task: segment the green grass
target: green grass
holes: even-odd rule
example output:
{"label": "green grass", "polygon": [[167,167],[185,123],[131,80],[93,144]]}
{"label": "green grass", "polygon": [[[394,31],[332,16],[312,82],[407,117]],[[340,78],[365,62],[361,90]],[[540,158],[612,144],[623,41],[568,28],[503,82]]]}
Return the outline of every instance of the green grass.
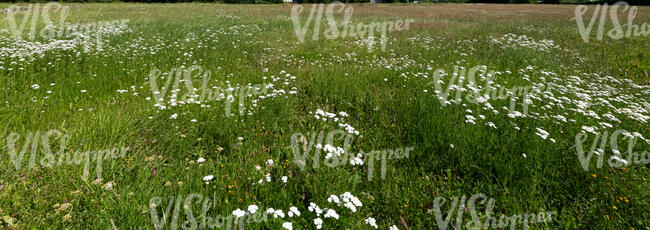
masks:
{"label": "green grass", "polygon": [[[385,52],[356,45],[357,38],[308,40],[299,44],[290,19],[290,5],[150,4],[70,4],[69,23],[129,19],[129,32],[110,37],[101,54],[79,50],[53,51],[30,62],[0,56],[0,136],[3,140],[0,155],[0,213],[0,229],[109,229],[154,228],[148,207],[152,197],[163,197],[163,213],[170,196],[200,194],[213,200],[208,216],[226,215],[255,203],[263,212],[268,208],[287,210],[293,205],[302,212],[302,216],[247,224],[250,229],[280,229],[283,222],[291,221],[296,229],[314,229],[315,214],[306,210],[311,201],[322,207],[335,207],[325,199],[349,191],[364,203],[356,214],[337,206],[338,220],[324,218],[325,229],[370,229],[363,220],[373,216],[382,230],[396,224],[401,229],[434,229],[437,223],[432,211],[434,199],[482,193],[496,200],[495,215],[511,215],[547,211],[558,212],[552,222],[530,225],[532,229],[649,229],[650,221],[647,165],[582,170],[574,146],[582,126],[599,126],[598,122],[609,122],[615,127],[597,131],[624,129],[650,138],[650,126],[645,122],[631,119],[598,102],[588,109],[600,114],[602,120],[555,106],[549,109],[541,108],[551,100],[535,100],[528,110],[536,117],[510,119],[502,109],[509,101],[490,101],[499,114],[482,109],[483,105],[464,102],[441,107],[431,83],[433,70],[441,68],[453,73],[453,66],[487,65],[489,70],[513,72],[501,75],[494,81],[508,87],[529,85],[523,74],[529,75],[532,83],[546,83],[552,80],[539,70],[557,73],[556,85],[577,86],[568,76],[579,76],[584,82],[579,89],[609,91],[610,97],[628,95],[623,102],[610,101],[617,109],[647,103],[642,115],[648,116],[650,55],[647,36],[583,43],[572,18],[574,6],[556,6],[557,14],[543,6],[529,6],[531,11],[546,9],[525,17],[513,6],[412,5],[355,5],[354,24],[411,18],[416,21],[410,30],[393,32]],[[166,73],[174,67],[197,65],[212,72],[211,78],[237,85],[271,83],[288,92],[293,86],[297,92],[260,100],[252,115],[225,116],[224,101],[209,101],[210,109],[190,104],[163,110],[155,109],[147,76],[154,67]],[[382,180],[377,167],[372,181],[367,181],[367,166],[315,167],[310,160],[303,171],[296,164],[290,141],[293,133],[329,132],[340,128],[335,123],[316,120],[313,113],[318,109],[334,113],[345,111],[350,116],[344,121],[360,132],[351,146],[352,152],[414,147],[408,158],[387,161],[387,177]],[[49,168],[38,166],[15,171],[5,142],[10,133],[22,135],[15,148],[21,151],[28,133],[43,133],[53,128],[70,136],[66,152],[96,150],[124,146],[131,147],[124,158],[103,160],[102,184],[93,184],[96,165],[90,165],[90,180],[82,181],[83,166],[65,164]],[[508,48],[490,41],[509,33],[528,36],[537,41],[550,38],[559,48],[546,52],[528,48]],[[631,83],[607,83],[592,74],[627,80],[647,88],[635,88]],[[637,25],[650,18],[650,7],[639,7]],[[539,126],[550,133],[555,143],[535,135]],[[468,108],[477,119],[476,126],[465,122]],[[608,112],[615,114],[621,122],[610,122],[601,116]],[[548,116],[560,114],[576,122],[560,122]],[[59,142],[52,139],[49,143],[58,160]],[[634,151],[648,150],[648,144],[638,140]],[[72,204],[67,210],[56,213],[55,205]],[[487,15],[463,9],[486,7]],[[207,186],[201,178],[214,174],[215,180]],[[101,188],[107,181],[115,183],[111,192]],[[273,182],[257,184],[269,172]],[[573,101],[578,98],[572,90],[565,95]],[[2,20],[0,30],[8,28],[8,20]],[[200,204],[193,205],[195,217],[200,211]],[[590,148],[594,135],[590,135],[585,148]],[[531,65],[536,67],[532,71],[518,72]],[[487,127],[485,122],[493,122],[498,129]],[[36,149],[40,159],[44,152],[41,146]],[[194,162],[200,157],[207,159],[200,165]],[[594,98],[604,93],[586,92]],[[273,159],[273,166],[265,166],[267,159]],[[611,84],[614,88],[598,88],[603,84]],[[286,184],[281,182],[281,176],[289,176]],[[428,73],[427,80],[415,73]],[[36,90],[29,87],[34,84],[41,86]],[[292,81],[283,72],[296,77]],[[176,112],[178,119],[168,119]],[[472,219],[465,213],[465,223]],[[282,78],[272,82],[271,76]]]}

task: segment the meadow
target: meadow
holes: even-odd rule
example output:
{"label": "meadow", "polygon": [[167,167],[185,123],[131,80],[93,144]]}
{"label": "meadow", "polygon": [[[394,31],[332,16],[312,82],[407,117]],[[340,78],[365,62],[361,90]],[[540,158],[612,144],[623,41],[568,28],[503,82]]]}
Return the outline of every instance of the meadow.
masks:
{"label": "meadow", "polygon": [[[40,36],[40,31],[52,31],[40,16],[32,30],[29,4],[0,3],[0,220],[0,229],[237,229],[468,229],[477,217],[483,224],[492,216],[509,216],[546,212],[554,213],[548,220],[508,226],[513,229],[650,229],[650,174],[642,153],[650,146],[650,35],[596,38],[597,21],[586,43],[575,20],[576,5],[406,4],[346,4],[354,12],[349,19],[353,25],[410,19],[408,28],[388,32],[384,40],[350,36],[326,37],[327,18],[323,16],[318,39],[313,39],[314,21],[309,25],[303,42],[298,38],[290,4],[265,5],[112,3],[108,4],[62,4],[68,11],[64,26],[105,22],[100,37],[66,28],[53,39]],[[452,202],[455,198],[483,194],[478,208]],[[650,23],[650,7],[639,5],[634,24]],[[311,5],[304,5],[299,24],[306,22]],[[12,32],[26,20],[19,40]],[[58,22],[61,9],[50,13],[51,21]],[[595,4],[583,20],[588,24]],[[626,157],[636,151],[640,160]],[[480,229],[500,227],[487,224]],[[628,14],[619,13],[624,23]],[[37,32],[30,41],[30,30]]]}

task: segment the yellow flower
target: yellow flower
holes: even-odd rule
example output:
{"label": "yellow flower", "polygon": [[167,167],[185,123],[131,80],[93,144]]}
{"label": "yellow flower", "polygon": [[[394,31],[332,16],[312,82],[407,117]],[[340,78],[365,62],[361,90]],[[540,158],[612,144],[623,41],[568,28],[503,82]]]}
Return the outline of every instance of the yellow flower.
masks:
{"label": "yellow flower", "polygon": [[597,175],[595,174],[593,174],[592,177],[597,178]]}
{"label": "yellow flower", "polygon": [[614,211],[615,210],[617,210],[619,209],[615,206],[613,206]]}

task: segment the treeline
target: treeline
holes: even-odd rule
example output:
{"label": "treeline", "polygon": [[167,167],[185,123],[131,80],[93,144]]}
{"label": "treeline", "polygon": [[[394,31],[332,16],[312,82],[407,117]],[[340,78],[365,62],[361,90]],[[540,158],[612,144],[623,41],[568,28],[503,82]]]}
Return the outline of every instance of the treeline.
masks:
{"label": "treeline", "polygon": [[[620,0],[375,0],[376,2],[387,3],[409,3],[413,2],[438,3],[490,3],[513,4],[604,4],[602,3],[614,4]],[[283,3],[285,0],[58,0],[58,2],[129,2],[152,3],[173,3],[196,2],[224,3],[241,4],[254,4],[277,3]],[[346,3],[368,3],[372,0],[293,0],[294,3],[327,3],[339,1]],[[631,5],[650,5],[650,0],[627,0],[626,2]],[[53,0],[0,0],[0,2],[49,2]]]}

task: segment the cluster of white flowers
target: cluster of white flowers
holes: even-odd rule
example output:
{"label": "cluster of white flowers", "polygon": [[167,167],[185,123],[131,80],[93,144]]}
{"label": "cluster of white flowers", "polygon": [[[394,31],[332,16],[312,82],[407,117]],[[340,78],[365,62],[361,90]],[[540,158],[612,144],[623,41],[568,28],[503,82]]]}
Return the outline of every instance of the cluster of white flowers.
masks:
{"label": "cluster of white flowers", "polygon": [[372,227],[374,227],[376,229],[379,227],[376,224],[376,220],[374,218],[370,217],[368,217],[368,218],[364,220],[364,222]]}
{"label": "cluster of white flowers", "polygon": [[240,209],[237,209],[232,212],[232,215],[238,218],[240,218],[246,215],[250,215],[256,213],[259,208],[257,205],[249,205],[246,212]]}
{"label": "cluster of white flowers", "polygon": [[537,132],[538,133],[534,133],[539,136],[543,139],[547,139],[549,135],[549,133],[543,129],[541,128],[536,128]]}
{"label": "cluster of white flowers", "polygon": [[363,158],[363,155],[359,153],[356,155],[357,156],[350,159],[350,164],[353,165],[360,165],[360,166],[364,164],[364,162],[362,158]]}
{"label": "cluster of white flowers", "polygon": [[274,210],[276,209],[270,208],[266,210],[266,213],[274,215],[272,216],[277,219],[278,218],[284,218],[285,216],[284,212],[280,209]]}
{"label": "cluster of white flowers", "polygon": [[284,229],[291,230],[293,229],[292,223],[290,222],[286,222],[282,224],[282,226]]}
{"label": "cluster of white flowers", "polygon": [[[258,171],[264,172],[270,168],[273,167],[275,162],[271,159],[270,159],[265,162],[267,167],[266,167],[264,171],[262,171],[262,167],[258,165],[255,166],[255,169]],[[272,180],[272,178],[271,173],[266,172],[268,173],[264,174],[263,178],[258,180],[257,184],[263,185],[266,182],[271,182]],[[286,176],[283,176],[279,179],[283,182],[281,183],[287,183],[289,178]],[[255,183],[252,183],[252,185],[255,185]]]}
{"label": "cluster of white flowers", "polygon": [[[249,82],[247,85],[233,84],[228,80],[221,81],[218,79],[210,80],[203,75],[191,76],[174,76],[180,73],[166,72],[161,73],[160,79],[166,79],[168,83],[174,80],[175,84],[170,84],[172,88],[151,89],[154,98],[157,98],[153,106],[159,110],[165,110],[193,105],[201,108],[210,109],[216,101],[226,105],[226,112],[230,112],[231,115],[240,112],[247,115],[253,115],[256,109],[260,108],[260,102],[265,101],[281,96],[288,98],[287,93],[288,88],[283,88],[296,80],[296,77],[282,70],[278,76],[261,77],[264,82],[270,79],[270,83],[253,85]],[[202,71],[201,67],[193,66],[188,68],[181,66],[176,71],[196,68]],[[193,87],[191,81],[197,81],[200,85],[201,90]],[[149,76],[157,79],[147,79],[147,81],[160,81],[157,76]],[[297,87],[291,87],[292,93],[288,94],[296,94]],[[228,74],[226,78],[234,77],[234,74]],[[178,118],[178,113],[176,116],[169,119],[174,119]],[[151,100],[151,96],[144,99]],[[232,107],[232,112],[227,110]],[[196,118],[191,120],[196,123]],[[251,105],[245,105],[248,101]],[[215,84],[221,84],[219,87]],[[121,93],[126,91],[117,91]],[[194,77],[198,79],[190,79]],[[208,72],[207,69],[204,74]]]}
{"label": "cluster of white flowers", "polygon": [[301,214],[301,212],[294,206],[293,206],[289,208],[288,216],[291,217],[295,216],[293,215],[300,216]]}
{"label": "cluster of white flowers", "polygon": [[476,124],[475,120],[477,119],[474,116],[470,115],[466,115],[465,118],[466,118],[465,122],[467,123]]}
{"label": "cluster of white flowers", "polygon": [[[76,51],[79,48],[83,48],[84,53],[93,52],[99,52],[103,51],[102,45],[108,42],[108,38],[122,34],[130,31],[126,23],[104,23],[98,30],[88,31],[84,33],[76,32],[67,34],[59,40],[50,38],[45,41],[29,41],[11,36],[10,37],[0,36],[0,57],[7,57],[17,59],[27,63],[33,60],[37,57],[41,57],[50,52],[70,50]],[[73,31],[80,27],[80,24],[74,24],[66,23],[63,31]],[[53,31],[60,30],[52,25],[48,25],[44,29]],[[77,53],[78,57],[81,53]]]}
{"label": "cluster of white flowers", "polygon": [[[326,121],[330,120],[336,122],[338,122],[338,126],[343,128],[345,129],[347,133],[352,134],[359,135],[359,133],[355,128],[350,125],[346,123],[343,123],[345,118],[345,117],[349,117],[347,113],[342,111],[337,114],[324,111],[320,109],[317,109],[314,115],[315,118],[319,120]],[[312,112],[309,113],[312,114]]]}
{"label": "cluster of white flowers", "polygon": [[325,157],[327,159],[328,159],[334,156],[338,157],[342,157],[340,156],[345,153],[345,150],[343,148],[339,147],[335,147],[328,144],[323,145],[319,143],[320,144],[316,144],[314,147],[318,149],[322,149],[327,153]]}
{"label": "cluster of white flowers", "polygon": [[[317,205],[311,201],[307,211],[313,212],[316,214],[317,218],[314,219],[313,222],[317,229],[321,229],[323,225],[323,220],[319,217],[328,218],[339,219],[340,217],[336,210],[327,208],[322,208]],[[362,206],[362,203],[356,197],[352,195],[348,192],[347,192],[339,196],[332,195],[326,200],[331,203],[333,202],[340,206],[342,205],[349,208],[352,212],[356,212],[356,208]]]}
{"label": "cluster of white flowers", "polygon": [[362,204],[363,205],[359,199],[348,192],[345,192],[338,197],[334,195],[330,195],[330,197],[326,200],[331,203],[333,202],[337,204],[339,206],[343,205],[345,207],[349,209],[353,212],[357,212],[357,207],[362,207]]}
{"label": "cluster of white flowers", "polygon": [[323,220],[321,218],[317,218],[313,220],[313,222],[316,227],[316,229],[320,229],[322,228]]}
{"label": "cluster of white flowers", "polygon": [[212,175],[208,175],[203,177],[203,182],[204,180],[206,184],[209,184],[211,180],[215,177]]}
{"label": "cluster of white flowers", "polygon": [[517,35],[510,33],[508,33],[499,38],[492,38],[492,42],[501,45],[505,47],[516,48],[521,48],[519,47],[527,48],[538,51],[549,52],[553,49],[560,49],[560,46],[555,45],[554,41],[549,39],[545,39],[538,41],[532,38],[525,35]]}

